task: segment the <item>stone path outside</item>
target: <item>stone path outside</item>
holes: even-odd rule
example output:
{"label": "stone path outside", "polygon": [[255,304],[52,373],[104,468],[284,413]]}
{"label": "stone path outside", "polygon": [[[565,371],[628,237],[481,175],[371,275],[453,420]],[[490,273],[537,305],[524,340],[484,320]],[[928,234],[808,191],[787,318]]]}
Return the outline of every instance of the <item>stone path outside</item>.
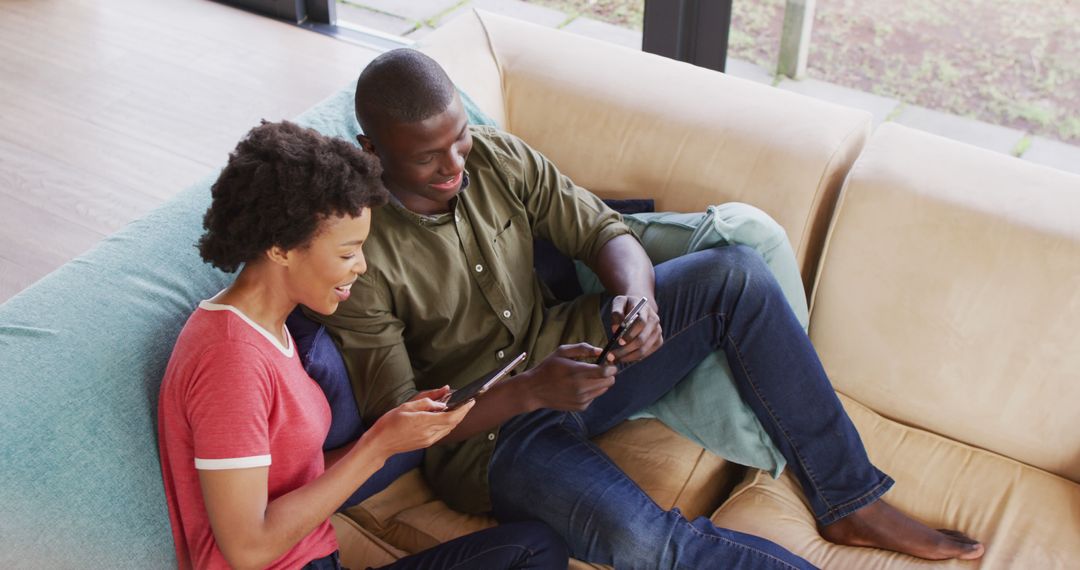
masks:
{"label": "stone path outside", "polygon": [[[749,62],[729,58],[726,69],[730,75],[774,86],[815,98],[865,110],[872,114],[875,126],[887,120],[994,151],[1017,156],[1024,160],[1080,174],[1080,147],[1029,134],[1019,130],[945,113],[814,79],[793,80],[775,77],[772,71]],[[418,39],[462,13],[475,8],[614,43],[633,49],[641,49],[641,33],[581,16],[569,15],[554,9],[514,0],[340,0],[338,6],[339,21],[401,37],[407,43]]]}

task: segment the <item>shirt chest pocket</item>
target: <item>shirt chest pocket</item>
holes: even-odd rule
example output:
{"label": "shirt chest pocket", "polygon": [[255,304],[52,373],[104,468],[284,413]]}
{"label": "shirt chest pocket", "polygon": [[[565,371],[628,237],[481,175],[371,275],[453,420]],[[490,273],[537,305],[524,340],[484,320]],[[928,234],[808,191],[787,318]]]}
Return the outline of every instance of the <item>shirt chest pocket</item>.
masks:
{"label": "shirt chest pocket", "polygon": [[505,270],[505,274],[512,284],[520,290],[531,288],[533,275],[533,238],[526,219],[519,213],[511,216],[502,223],[492,239],[492,247],[500,265]]}

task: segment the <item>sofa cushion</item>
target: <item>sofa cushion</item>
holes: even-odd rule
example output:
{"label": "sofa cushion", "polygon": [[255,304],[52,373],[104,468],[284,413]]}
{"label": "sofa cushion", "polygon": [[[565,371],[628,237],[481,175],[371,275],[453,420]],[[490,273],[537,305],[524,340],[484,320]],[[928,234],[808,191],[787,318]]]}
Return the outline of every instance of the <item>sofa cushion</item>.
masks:
{"label": "sofa cushion", "polygon": [[0,306],[0,485],[0,537],[0,567],[17,568],[31,561],[44,566],[114,568],[175,566],[175,560],[155,436],[158,387],[177,335],[197,303],[222,289],[232,278],[203,264],[194,245],[200,232],[202,215],[209,202],[209,178],[138,221],[134,222]]}
{"label": "sofa cushion", "polygon": [[311,378],[315,380],[326,396],[331,410],[331,424],[323,446],[323,450],[332,450],[354,441],[361,436],[365,428],[360,416],[341,354],[326,331],[325,326],[310,320],[298,306],[286,320],[286,325],[295,342],[305,370]]}
{"label": "sofa cushion", "polygon": [[938,570],[980,567],[984,569],[1063,568],[1075,566],[1080,553],[1080,485],[1063,478],[1004,457],[891,421],[842,394],[840,398],[862,436],[872,461],[898,482],[884,499],[934,528],[956,528],[986,543],[986,553],[980,563],[958,561],[932,562],[874,549],[838,546],[821,539],[797,482],[789,472],[776,481],[761,472],[751,476],[711,518],[719,526],[759,535],[778,543],[823,568],[922,568]]}
{"label": "sofa cushion", "polygon": [[[596,443],[664,509],[678,508],[688,518],[709,515],[744,472],[679,435],[659,421],[643,419],[625,422],[596,439]],[[376,537],[406,552],[415,552],[445,541],[496,524],[492,517],[463,514],[452,510],[435,497],[417,470],[404,475],[382,492],[348,510],[344,513]]]}
{"label": "sofa cushion", "polygon": [[[286,319],[286,324],[295,342],[305,370],[322,390],[328,401],[331,411],[331,423],[323,446],[323,450],[333,450],[353,442],[362,435],[366,427],[360,416],[340,351],[329,337],[324,326],[309,319],[299,307]],[[352,506],[380,491],[401,475],[419,466],[423,462],[424,450],[414,450],[392,456],[344,502],[343,507]]]}
{"label": "sofa cushion", "polygon": [[376,567],[390,564],[407,554],[377,538],[354,521],[343,514],[335,514],[330,519],[338,541],[339,550],[342,563],[347,568],[359,569],[369,567]]}
{"label": "sofa cushion", "polygon": [[814,296],[810,334],[836,389],[890,418],[983,448],[1080,482],[1080,430],[1078,426],[1080,352],[1080,177],[888,123],[881,125],[853,169],[837,211]]}

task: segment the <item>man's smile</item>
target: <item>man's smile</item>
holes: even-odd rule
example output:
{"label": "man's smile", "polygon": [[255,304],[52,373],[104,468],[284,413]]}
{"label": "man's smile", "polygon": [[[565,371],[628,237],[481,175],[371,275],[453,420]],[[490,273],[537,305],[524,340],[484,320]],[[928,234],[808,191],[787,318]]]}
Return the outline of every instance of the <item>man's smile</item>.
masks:
{"label": "man's smile", "polygon": [[463,171],[450,178],[438,183],[429,184],[430,187],[437,190],[444,191],[456,190],[459,186],[462,180],[463,175]]}

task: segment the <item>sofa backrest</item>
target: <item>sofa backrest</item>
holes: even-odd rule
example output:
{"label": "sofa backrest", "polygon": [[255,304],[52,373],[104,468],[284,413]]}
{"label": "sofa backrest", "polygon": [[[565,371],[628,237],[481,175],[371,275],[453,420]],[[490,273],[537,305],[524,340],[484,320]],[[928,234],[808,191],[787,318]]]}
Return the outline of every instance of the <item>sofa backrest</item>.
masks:
{"label": "sofa backrest", "polygon": [[869,114],[600,41],[479,11],[466,14],[426,37],[420,47],[445,66],[454,81],[502,126],[542,152],[577,183],[606,198],[653,197],[659,210],[700,211],[707,205],[733,201],[746,202],[767,211],[786,229],[807,284],[816,264],[834,203],[845,175],[867,139],[871,125]]}
{"label": "sofa backrest", "polygon": [[812,305],[810,334],[837,389],[894,420],[987,449],[1080,483],[1080,430],[1077,423],[1080,383],[1080,176],[1068,174],[889,123],[879,127],[848,178],[829,236]]}
{"label": "sofa backrest", "polygon": [[0,537],[0,567],[169,568],[175,564],[156,444],[156,391],[177,334],[197,301],[223,288],[228,278],[201,263],[194,246],[209,197],[209,178],[111,237],[0,306],[0,470]]}

